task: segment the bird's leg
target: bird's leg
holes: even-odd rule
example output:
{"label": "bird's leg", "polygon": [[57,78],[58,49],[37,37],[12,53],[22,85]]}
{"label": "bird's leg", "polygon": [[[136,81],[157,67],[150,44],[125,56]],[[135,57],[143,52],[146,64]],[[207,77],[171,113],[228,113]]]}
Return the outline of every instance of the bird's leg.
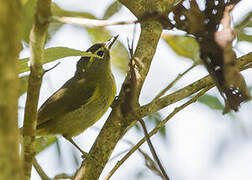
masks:
{"label": "bird's leg", "polygon": [[74,141],[71,137],[66,136],[62,136],[67,140],[79,150],[82,154],[82,158],[89,159],[90,159],[90,155],[86,152],[81,149]]}

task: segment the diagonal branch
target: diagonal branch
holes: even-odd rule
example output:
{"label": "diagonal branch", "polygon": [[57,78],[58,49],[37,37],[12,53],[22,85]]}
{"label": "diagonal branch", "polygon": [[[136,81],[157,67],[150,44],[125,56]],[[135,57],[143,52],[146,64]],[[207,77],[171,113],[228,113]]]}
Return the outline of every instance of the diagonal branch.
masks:
{"label": "diagonal branch", "polygon": [[24,141],[23,153],[24,159],[24,172],[27,179],[30,179],[32,163],[35,153],[34,148],[35,136],[37,120],[37,110],[39,95],[40,88],[42,80],[43,71],[42,66],[43,57],[45,41],[46,41],[47,30],[49,22],[49,18],[51,14],[50,5],[51,7],[51,0],[38,0],[36,9],[35,20],[34,24],[30,33],[30,42],[31,56],[30,60],[31,64],[31,73],[29,77],[29,81],[27,95],[25,110],[23,131]]}
{"label": "diagonal branch", "polygon": [[[198,98],[204,94],[210,89],[214,86],[212,85],[210,85],[208,86],[196,95],[191,99],[185,103],[178,107],[174,109],[174,111],[166,117],[163,121],[159,123],[157,127],[156,127],[149,133],[149,137],[150,137],[157,133],[160,129],[162,127],[175,115],[180,111],[182,110],[189,105],[197,101]],[[105,179],[108,180],[123,163],[137,150],[138,150],[141,145],[146,141],[146,138],[144,137],[120,160],[117,163],[113,168],[108,174]]]}
{"label": "diagonal branch", "polygon": [[[162,98],[156,100],[137,109],[137,113],[138,113],[140,117],[143,117],[158,111],[171,104],[173,104],[193,94],[206,87],[207,86],[212,85],[215,83],[209,75],[205,77],[181,89],[171,94],[167,95]],[[240,70],[244,70],[250,67],[249,65],[252,64],[252,52],[248,54],[241,57],[237,59],[240,66]]]}
{"label": "diagonal branch", "polygon": [[159,158],[150,139],[146,126],[144,122],[141,118],[138,118],[138,120],[141,124],[144,131],[145,137],[146,140],[148,145],[153,157],[155,160],[155,161],[158,165],[158,166],[160,169],[162,173],[162,177],[166,180],[169,180],[169,178]]}

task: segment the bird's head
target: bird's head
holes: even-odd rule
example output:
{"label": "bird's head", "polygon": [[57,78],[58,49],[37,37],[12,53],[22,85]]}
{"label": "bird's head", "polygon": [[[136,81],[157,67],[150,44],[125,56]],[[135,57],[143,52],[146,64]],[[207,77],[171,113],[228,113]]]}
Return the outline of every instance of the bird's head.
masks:
{"label": "bird's head", "polygon": [[110,71],[110,50],[112,46],[116,40],[118,36],[118,35],[113,37],[109,40],[107,42],[97,43],[91,46],[86,52],[90,52],[100,57],[101,58],[91,57],[83,57],[79,60],[77,64],[77,68],[76,75],[81,75],[92,73],[99,73]]}

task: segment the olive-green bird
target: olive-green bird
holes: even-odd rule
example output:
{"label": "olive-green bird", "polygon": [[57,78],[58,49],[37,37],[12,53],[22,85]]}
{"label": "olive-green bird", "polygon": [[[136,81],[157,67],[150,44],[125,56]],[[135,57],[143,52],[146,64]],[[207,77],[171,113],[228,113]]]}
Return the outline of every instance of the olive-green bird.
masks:
{"label": "olive-green bird", "polygon": [[55,135],[62,135],[77,147],[71,138],[78,135],[98,121],[111,105],[114,99],[116,92],[116,86],[114,77],[111,71],[110,52],[109,53],[111,47],[118,37],[117,35],[106,42],[94,44],[87,51],[99,56],[102,58],[90,57],[81,57],[77,64],[77,68],[74,76],[70,79],[58,90],[54,94],[48,98],[40,108],[38,112],[37,128],[36,135],[40,136]]}

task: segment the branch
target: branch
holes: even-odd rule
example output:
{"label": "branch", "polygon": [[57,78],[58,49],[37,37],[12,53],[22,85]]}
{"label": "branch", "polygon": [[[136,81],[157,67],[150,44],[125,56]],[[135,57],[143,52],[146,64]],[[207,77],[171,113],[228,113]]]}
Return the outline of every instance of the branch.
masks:
{"label": "branch", "polygon": [[18,77],[18,55],[21,48],[21,15],[22,17],[21,5],[19,1],[4,1],[4,0],[0,2],[0,69],[0,160],[0,179],[5,180],[19,179],[23,179],[23,175],[19,153],[19,142],[18,119],[17,113],[18,109],[19,85],[20,83]]}
{"label": "branch", "polygon": [[[191,99],[179,107],[175,108],[173,112],[170,114],[161,122],[149,133],[149,137],[150,137],[157,133],[160,129],[162,127],[176,114],[183,109],[189,105],[197,101],[198,98],[204,94],[210,89],[213,87],[214,87],[214,85],[210,85],[208,86]],[[146,140],[146,138],[144,137],[120,160],[117,163],[114,167],[109,173],[106,177],[105,179],[108,180],[122,164],[143,144]]]}
{"label": "branch", "polygon": [[[137,109],[137,114],[141,117],[151,114],[158,111],[171,104],[173,104],[187,97],[188,97],[202,89],[210,85],[214,85],[214,82],[210,76],[209,75],[205,77],[181,89],[173,93],[156,100]],[[240,70],[244,70],[250,67],[250,65],[252,62],[252,52],[239,58],[237,60],[240,66]]]}
{"label": "branch", "polygon": [[[156,165],[155,161],[151,159],[151,157],[149,155],[139,148],[138,149],[138,150],[145,160],[145,164],[147,168],[148,168],[153,172],[155,173],[162,178],[163,176],[161,172]],[[132,141],[127,140],[123,140],[128,144],[132,146],[130,147],[134,147],[136,145],[131,142]],[[127,149],[126,153],[128,151]],[[104,179],[107,180],[109,179]]]}
{"label": "branch", "polygon": [[36,159],[37,158],[34,158],[33,163],[33,165],[37,172],[41,178],[43,180],[51,180],[44,171],[41,167]]}
{"label": "branch", "polygon": [[93,28],[94,27],[100,27],[116,25],[120,25],[135,24],[138,22],[134,20],[124,21],[119,21],[103,20],[91,19],[87,18],[75,17],[64,17],[52,16],[51,19],[52,21],[57,22],[69,24],[79,25],[80,26]]}
{"label": "branch", "polygon": [[39,95],[40,87],[41,85],[43,72],[42,65],[44,49],[49,21],[48,21],[51,14],[50,8],[51,0],[38,0],[36,10],[35,17],[35,21],[30,33],[30,44],[29,44],[31,51],[31,58],[30,56],[31,68],[30,66],[31,72],[29,77],[29,81],[27,95],[25,110],[23,131],[24,141],[23,153],[24,157],[24,172],[27,179],[29,179],[31,174],[31,170],[33,158],[35,153],[34,146],[35,136],[37,121],[37,110]]}
{"label": "branch", "polygon": [[70,175],[66,174],[62,173],[64,174],[59,174],[57,175],[52,179],[48,177],[42,168],[39,164],[37,160],[35,159],[37,158],[34,158],[33,165],[37,172],[41,178],[43,180],[53,180],[66,179],[70,179],[73,177]]}

